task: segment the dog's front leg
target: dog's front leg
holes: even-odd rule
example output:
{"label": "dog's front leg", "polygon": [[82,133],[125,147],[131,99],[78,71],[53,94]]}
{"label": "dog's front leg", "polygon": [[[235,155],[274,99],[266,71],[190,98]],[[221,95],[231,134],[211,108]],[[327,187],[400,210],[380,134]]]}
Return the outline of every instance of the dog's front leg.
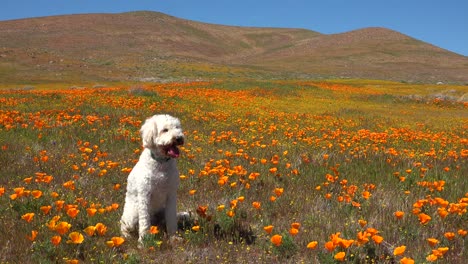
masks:
{"label": "dog's front leg", "polygon": [[143,237],[147,234],[151,224],[150,211],[150,190],[145,190],[144,190],[138,193],[138,213],[139,235],[139,240],[140,246],[143,242]]}
{"label": "dog's front leg", "polygon": [[171,236],[175,235],[175,234],[177,230],[177,208],[176,204],[177,196],[175,192],[174,194],[170,194],[167,200],[165,211],[166,228],[167,230],[168,235]]}

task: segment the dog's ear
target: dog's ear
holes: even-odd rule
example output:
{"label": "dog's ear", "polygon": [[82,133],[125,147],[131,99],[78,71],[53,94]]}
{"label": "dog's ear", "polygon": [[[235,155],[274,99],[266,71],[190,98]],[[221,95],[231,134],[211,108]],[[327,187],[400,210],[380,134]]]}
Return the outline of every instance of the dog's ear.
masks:
{"label": "dog's ear", "polygon": [[152,117],[147,119],[141,128],[140,131],[143,144],[143,147],[148,148],[152,148],[156,147],[156,146],[155,142],[154,142],[158,132],[157,125],[156,121],[154,117]]}

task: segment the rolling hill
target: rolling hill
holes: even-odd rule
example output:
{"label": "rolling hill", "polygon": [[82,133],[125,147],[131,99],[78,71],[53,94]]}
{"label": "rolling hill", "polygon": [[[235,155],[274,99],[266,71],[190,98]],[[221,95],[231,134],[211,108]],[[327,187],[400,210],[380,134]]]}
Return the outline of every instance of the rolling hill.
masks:
{"label": "rolling hill", "polygon": [[141,11],[117,14],[92,14],[59,16],[0,21],[0,79],[4,83],[22,83],[72,81],[129,81],[141,80],[164,81],[184,78],[197,79],[232,77],[273,78],[311,78],[334,77],[383,79],[412,82],[445,82],[468,83],[468,57],[453,53],[394,31],[383,28],[368,28],[337,34],[325,34],[303,29],[239,27],[209,24],[181,19],[156,12]]}

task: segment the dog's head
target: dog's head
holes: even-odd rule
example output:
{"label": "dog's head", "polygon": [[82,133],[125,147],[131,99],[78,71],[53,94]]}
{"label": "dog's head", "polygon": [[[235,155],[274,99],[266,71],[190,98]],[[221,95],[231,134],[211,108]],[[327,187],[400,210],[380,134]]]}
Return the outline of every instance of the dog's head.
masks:
{"label": "dog's head", "polygon": [[175,158],[179,157],[180,153],[178,147],[179,146],[184,144],[184,136],[179,119],[176,118],[169,115],[155,115],[146,120],[140,130],[144,147],[152,150],[155,155]]}

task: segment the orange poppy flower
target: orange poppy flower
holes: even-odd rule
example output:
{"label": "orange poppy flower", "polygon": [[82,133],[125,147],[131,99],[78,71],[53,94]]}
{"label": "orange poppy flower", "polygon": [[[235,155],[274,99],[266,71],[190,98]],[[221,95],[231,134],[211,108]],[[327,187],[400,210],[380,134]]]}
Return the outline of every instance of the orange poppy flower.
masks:
{"label": "orange poppy flower", "polygon": [[330,252],[332,252],[335,248],[336,246],[334,242],[333,241],[329,241],[327,242],[326,242],[324,246],[325,246],[326,249]]}
{"label": "orange poppy flower", "polygon": [[372,240],[377,244],[379,244],[384,240],[383,237],[382,237],[378,235],[374,235],[373,237],[372,235]]}
{"label": "orange poppy flower", "polygon": [[2,187],[0,189],[0,197],[5,193],[5,189],[6,188]]}
{"label": "orange poppy flower", "polygon": [[27,236],[27,237],[30,241],[34,241],[36,239],[38,232],[39,231],[33,230],[31,232],[31,236]]}
{"label": "orange poppy flower", "polygon": [[261,203],[256,201],[252,203],[252,206],[256,209],[260,209],[261,207]]}
{"label": "orange poppy flower", "polygon": [[361,219],[359,220],[358,221],[358,222],[361,227],[365,227],[363,226],[367,225],[367,221],[362,219]]}
{"label": "orange poppy flower", "polygon": [[68,239],[67,243],[77,244],[81,244],[84,240],[84,236],[81,233],[77,232],[73,232],[69,234],[69,241]]}
{"label": "orange poppy flower", "polygon": [[423,225],[427,224],[431,219],[431,217],[429,215],[422,213],[421,212],[418,216],[420,223]]}
{"label": "orange poppy flower", "polygon": [[368,191],[364,191],[362,194],[363,198],[367,200],[368,199],[373,195]]}
{"label": "orange poppy flower", "polygon": [[293,236],[297,235],[299,233],[299,229],[293,228],[292,227],[289,231],[289,233]]}
{"label": "orange poppy flower", "polygon": [[291,227],[297,229],[299,229],[301,225],[300,223],[296,222],[295,222],[291,224]]}
{"label": "orange poppy flower", "polygon": [[400,211],[396,211],[394,214],[397,219],[402,219],[404,215],[404,212]]}
{"label": "orange poppy flower", "polygon": [[100,236],[106,235],[105,234],[107,231],[107,227],[103,224],[101,223],[97,223],[95,226],[96,230]]}
{"label": "orange poppy flower", "polygon": [[41,192],[43,191],[37,190],[33,190],[32,192],[31,190],[31,194],[35,200],[36,199],[37,199],[41,197],[43,193]]}
{"label": "orange poppy flower", "polygon": [[415,262],[414,260],[410,258],[405,257],[400,260],[400,264],[414,264]]}
{"label": "orange poppy flower", "polygon": [[346,253],[344,252],[338,252],[338,253],[334,255],[334,259],[340,261],[344,261],[345,259]]}
{"label": "orange poppy flower", "polygon": [[439,242],[440,241],[434,238],[428,238],[427,240],[430,246],[432,247],[436,246]]}
{"label": "orange poppy flower", "polygon": [[282,236],[277,234],[273,236],[272,236],[270,240],[271,240],[272,243],[276,246],[280,246],[282,243]]}
{"label": "orange poppy flower", "polygon": [[460,228],[457,232],[460,236],[465,237],[468,233],[468,231],[461,229]]}
{"label": "orange poppy flower", "polygon": [[284,191],[284,188],[275,188],[274,191],[275,195],[278,197],[282,195]]}
{"label": "orange poppy flower", "polygon": [[453,232],[448,232],[444,233],[444,235],[448,240],[452,240],[455,236],[455,233]]}
{"label": "orange poppy flower", "polygon": [[159,230],[157,226],[151,226],[148,232],[151,234],[158,234],[159,232]]}
{"label": "orange poppy flower", "polygon": [[53,236],[51,239],[51,243],[56,246],[58,246],[60,243],[62,238],[60,237],[62,236],[55,235],[57,236]]}
{"label": "orange poppy flower", "polygon": [[228,215],[226,216],[232,217],[230,218],[234,217],[235,214],[233,210],[229,210],[226,214]]}
{"label": "orange poppy flower", "polygon": [[71,224],[61,221],[63,222],[60,222],[56,225],[55,226],[54,230],[61,235],[63,235],[68,232],[71,227]]}
{"label": "orange poppy flower", "polygon": [[317,241],[311,241],[313,242],[309,242],[307,245],[307,248],[310,249],[315,249],[317,247],[318,243]]}
{"label": "orange poppy flower", "polygon": [[269,234],[271,233],[274,227],[275,226],[269,225],[267,226],[266,226],[263,228],[265,231],[266,232]]}
{"label": "orange poppy flower", "polygon": [[71,218],[75,218],[78,214],[81,211],[79,210],[74,207],[67,210],[67,215],[71,217]]}
{"label": "orange poppy flower", "polygon": [[35,213],[27,213],[23,215],[22,216],[21,218],[27,222],[30,223],[33,219],[35,215]]}
{"label": "orange poppy flower", "polygon": [[427,256],[426,259],[428,261],[433,262],[437,260],[438,258],[436,255],[432,254],[431,254]]}
{"label": "orange poppy flower", "polygon": [[47,206],[41,206],[40,209],[43,213],[44,214],[46,215],[49,214],[50,211],[52,207],[49,205]]}
{"label": "orange poppy flower", "polygon": [[88,216],[94,216],[97,211],[97,209],[95,208],[88,208],[86,209]]}
{"label": "orange poppy flower", "polygon": [[192,228],[193,231],[198,232],[200,230],[200,226],[198,225],[194,226]]}
{"label": "orange poppy flower", "polygon": [[406,250],[406,246],[403,245],[403,246],[396,247],[394,250],[393,254],[396,256],[402,255]]}
{"label": "orange poppy flower", "polygon": [[89,236],[93,236],[95,233],[96,227],[94,226],[88,226],[88,227],[84,229],[84,232]]}
{"label": "orange poppy flower", "polygon": [[112,237],[111,240],[106,242],[106,244],[110,247],[118,247],[122,245],[125,241],[125,239],[121,237]]}

